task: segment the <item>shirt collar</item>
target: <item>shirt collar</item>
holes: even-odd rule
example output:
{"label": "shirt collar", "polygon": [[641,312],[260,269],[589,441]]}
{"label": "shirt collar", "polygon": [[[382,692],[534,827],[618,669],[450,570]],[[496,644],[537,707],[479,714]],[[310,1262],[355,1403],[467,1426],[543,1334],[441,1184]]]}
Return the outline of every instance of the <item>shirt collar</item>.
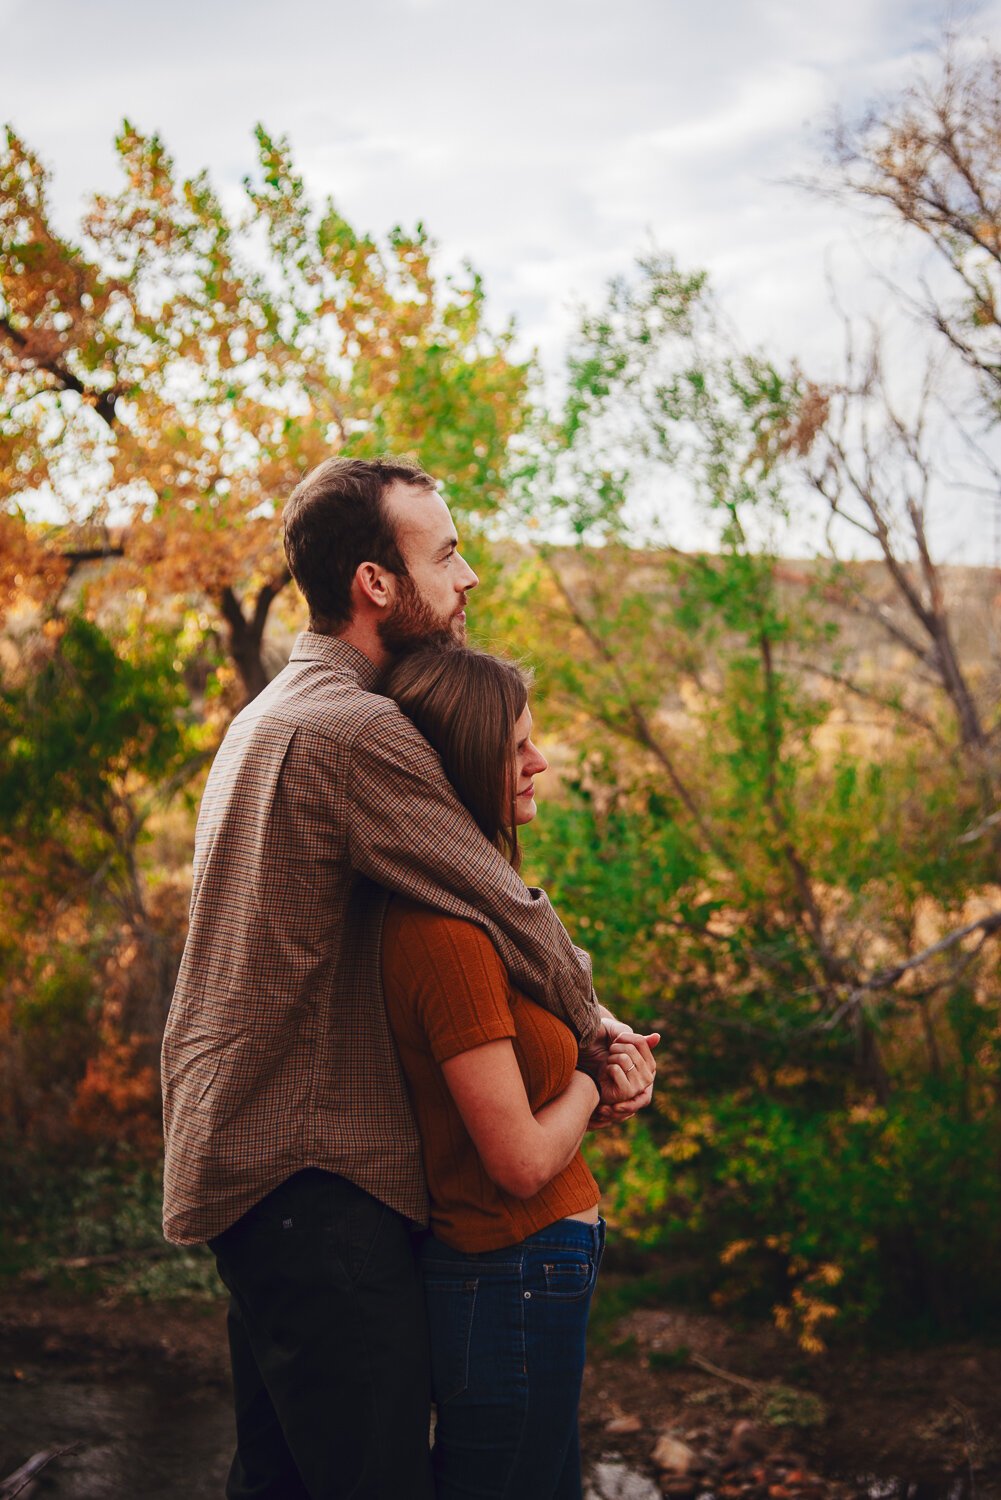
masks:
{"label": "shirt collar", "polygon": [[289,661],[319,661],[340,674],[352,677],[364,690],[373,691],[381,678],[381,670],[362,652],[339,637],[321,634],[307,630],[298,634]]}

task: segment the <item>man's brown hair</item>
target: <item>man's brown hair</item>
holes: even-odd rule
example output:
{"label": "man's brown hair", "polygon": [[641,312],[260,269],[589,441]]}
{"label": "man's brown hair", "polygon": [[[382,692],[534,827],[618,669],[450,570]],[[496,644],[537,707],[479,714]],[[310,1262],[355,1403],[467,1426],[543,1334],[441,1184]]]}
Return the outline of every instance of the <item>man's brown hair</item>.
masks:
{"label": "man's brown hair", "polygon": [[531,677],[515,664],[468,647],[421,648],[401,658],[388,672],[384,690],[391,695],[440,756],[447,777],[484,834],[504,853],[516,869],[520,862],[516,820],[515,727],[528,702]]}
{"label": "man's brown hair", "polygon": [[385,567],[398,576],[408,575],[394,527],[385,509],[385,492],[397,481],[427,489],[435,489],[435,481],[414,462],[389,456],[372,460],[330,458],[315,468],[300,482],[285,505],[282,516],[285,551],[290,570],[308,604],[312,629],[333,633],[347,625],[352,615],[351,586],[358,567],[365,561]]}

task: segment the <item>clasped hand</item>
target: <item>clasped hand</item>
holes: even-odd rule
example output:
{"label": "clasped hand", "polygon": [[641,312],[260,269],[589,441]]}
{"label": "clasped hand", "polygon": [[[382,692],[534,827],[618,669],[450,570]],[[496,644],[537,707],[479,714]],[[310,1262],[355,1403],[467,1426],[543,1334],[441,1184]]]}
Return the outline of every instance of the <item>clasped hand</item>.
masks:
{"label": "clasped hand", "polygon": [[591,1118],[591,1128],[600,1128],[626,1120],[651,1102],[656,1070],[653,1050],[660,1041],[660,1033],[652,1033],[644,1036],[636,1033],[623,1023],[606,1016],[597,1037],[581,1050],[583,1056],[593,1065],[595,1080],[599,1089],[599,1104]]}

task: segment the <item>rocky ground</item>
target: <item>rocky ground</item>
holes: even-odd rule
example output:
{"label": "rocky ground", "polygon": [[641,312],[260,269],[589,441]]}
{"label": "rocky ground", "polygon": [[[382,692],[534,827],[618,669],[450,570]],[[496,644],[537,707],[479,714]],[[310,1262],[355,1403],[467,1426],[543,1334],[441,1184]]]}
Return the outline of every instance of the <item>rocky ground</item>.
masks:
{"label": "rocky ground", "polygon": [[[657,1496],[825,1500],[989,1500],[1001,1492],[1001,1349],[979,1343],[870,1354],[838,1351],[807,1361],[768,1327],[740,1328],[724,1319],[670,1308],[644,1308],[614,1319],[598,1315],[582,1403],[582,1434],[589,1475],[589,1500],[653,1500]],[[217,1303],[150,1304],[128,1299],[85,1299],[38,1285],[0,1293],[0,1390],[26,1378],[25,1369],[57,1371],[62,1381],[117,1377],[156,1366],[176,1377],[223,1391],[227,1381],[223,1308]]]}
{"label": "rocky ground", "polygon": [[[631,1311],[594,1343],[582,1404],[582,1429],[586,1451],[598,1462],[592,1500],[641,1500],[661,1494],[683,1497],[814,1497],[818,1500],[985,1500],[1001,1493],[1001,1349],[979,1343],[871,1353],[836,1350],[808,1360],[768,1326],[739,1327],[723,1318],[664,1308]],[[645,1477],[648,1488],[627,1487],[621,1470]]]}

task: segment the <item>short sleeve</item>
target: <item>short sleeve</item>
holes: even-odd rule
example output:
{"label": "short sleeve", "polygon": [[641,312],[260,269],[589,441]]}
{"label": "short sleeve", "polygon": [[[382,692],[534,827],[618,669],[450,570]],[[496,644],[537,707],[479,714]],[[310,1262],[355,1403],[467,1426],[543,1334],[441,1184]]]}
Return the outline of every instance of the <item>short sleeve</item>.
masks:
{"label": "short sleeve", "polygon": [[437,1064],[492,1041],[512,1038],[517,1034],[510,1004],[508,974],[488,934],[474,923],[446,916],[402,902],[392,903],[402,910],[392,925],[392,947],[386,952],[385,976],[397,999],[405,998],[425,1037]]}

